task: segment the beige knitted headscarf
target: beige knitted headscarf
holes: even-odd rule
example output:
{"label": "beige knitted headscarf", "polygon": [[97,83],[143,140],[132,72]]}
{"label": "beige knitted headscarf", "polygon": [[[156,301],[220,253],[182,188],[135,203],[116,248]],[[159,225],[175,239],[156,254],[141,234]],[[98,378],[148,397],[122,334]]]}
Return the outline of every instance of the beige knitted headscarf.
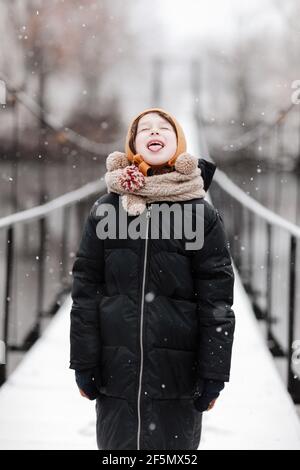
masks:
{"label": "beige knitted headscarf", "polygon": [[[183,130],[176,118],[167,111],[161,108],[146,108],[136,116],[134,118],[129,125],[126,137],[125,146],[125,152],[126,156],[130,163],[135,163],[138,167],[141,173],[145,176],[150,176],[150,169],[154,170],[165,166],[170,169],[172,169],[178,156],[182,153],[186,152],[187,145],[185,135]],[[152,112],[162,114],[171,123],[174,129],[176,134],[177,144],[177,148],[175,153],[170,157],[168,161],[162,164],[158,165],[153,164],[149,165],[144,159],[143,155],[139,154],[140,153],[135,154],[132,147],[133,143],[130,143],[133,137],[135,140],[136,132],[135,128],[141,117],[149,113],[154,113]]]}
{"label": "beige knitted headscarf", "polygon": [[197,198],[201,198],[205,197],[204,183],[201,174],[201,170],[198,166],[198,159],[186,152],[179,155],[176,160],[174,171],[150,176],[146,176],[140,171],[136,165],[130,163],[125,153],[116,151],[107,156],[106,162],[107,171],[104,176],[108,191],[117,193],[122,195],[122,205],[129,215],[139,215],[146,209],[146,203],[160,201],[185,201]]}

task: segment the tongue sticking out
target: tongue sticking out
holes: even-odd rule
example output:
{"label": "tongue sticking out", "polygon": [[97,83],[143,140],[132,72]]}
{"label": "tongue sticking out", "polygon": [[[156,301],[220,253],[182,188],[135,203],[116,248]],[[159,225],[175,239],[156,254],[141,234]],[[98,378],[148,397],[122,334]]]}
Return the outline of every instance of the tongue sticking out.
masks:
{"label": "tongue sticking out", "polygon": [[164,147],[162,146],[164,145],[162,145],[158,143],[154,143],[150,145],[149,145],[148,149],[152,151],[153,152],[157,152]]}

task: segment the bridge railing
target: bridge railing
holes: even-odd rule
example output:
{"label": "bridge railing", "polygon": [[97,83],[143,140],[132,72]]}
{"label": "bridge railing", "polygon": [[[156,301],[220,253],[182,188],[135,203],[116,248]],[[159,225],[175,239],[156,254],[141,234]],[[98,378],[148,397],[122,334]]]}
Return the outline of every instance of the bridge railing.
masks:
{"label": "bridge railing", "polygon": [[[300,237],[300,227],[288,221],[265,207],[247,194],[238,186],[221,170],[217,168],[210,189],[211,199],[222,215],[228,237],[231,253],[246,289],[252,302],[254,311],[258,319],[263,321],[264,331],[269,349],[275,357],[284,359],[283,364],[286,373],[288,390],[295,403],[300,403],[300,257],[299,251]],[[236,312],[240,322],[244,312]]]}
{"label": "bridge railing", "polygon": [[0,219],[0,236],[2,263],[3,308],[1,318],[0,332],[5,351],[4,359],[0,365],[0,386],[6,380],[8,371],[8,363],[12,357],[12,353],[21,353],[26,352],[41,334],[43,321],[53,315],[59,307],[65,294],[70,291],[71,281],[71,274],[70,270],[82,230],[82,226],[89,207],[97,195],[101,195],[105,190],[105,182],[99,179],[71,192],[65,194],[45,204],[4,217]]}

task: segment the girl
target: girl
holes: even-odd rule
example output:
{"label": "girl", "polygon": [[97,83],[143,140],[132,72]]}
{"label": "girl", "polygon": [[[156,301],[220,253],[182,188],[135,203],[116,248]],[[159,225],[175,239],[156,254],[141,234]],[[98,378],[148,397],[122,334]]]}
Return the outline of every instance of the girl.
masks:
{"label": "girl", "polygon": [[[235,316],[232,309],[234,277],[223,221],[218,211],[204,199],[216,166],[203,159],[199,160],[186,152],[186,140],[182,129],[176,118],[159,107],[145,110],[133,119],[127,132],[125,152],[113,152],[106,160],[107,171],[105,178],[108,191],[94,203],[87,218],[73,268],[70,369],[75,369],[77,383],[81,394],[91,400],[96,399],[97,433],[98,450],[150,450],[197,449],[200,441],[203,411],[211,409],[224,386],[229,380],[235,321]],[[185,230],[178,235],[178,230],[188,218],[197,231]],[[186,240],[196,238],[203,233],[202,244],[188,244]]]}

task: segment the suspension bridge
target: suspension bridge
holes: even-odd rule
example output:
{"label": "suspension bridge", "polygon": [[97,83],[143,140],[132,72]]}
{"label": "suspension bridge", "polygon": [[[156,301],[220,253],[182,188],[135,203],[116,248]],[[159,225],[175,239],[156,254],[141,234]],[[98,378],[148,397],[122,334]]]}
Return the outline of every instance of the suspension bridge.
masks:
{"label": "suspension bridge", "polygon": [[[94,180],[94,169],[89,181],[73,190],[48,201],[41,195],[37,206],[19,209],[0,218],[0,237],[3,272],[2,313],[0,317],[2,341],[6,348],[6,362],[0,365],[0,449],[96,449],[94,404],[81,397],[75,384],[73,371],[69,370],[69,314],[71,305],[70,290],[71,283],[70,270],[85,218],[93,202],[106,191],[102,173]],[[223,217],[231,250],[236,279],[233,308],[237,322],[233,352],[231,379],[211,412],[205,414],[200,449],[300,449],[300,423],[296,408],[300,401],[300,378],[297,345],[300,338],[299,305],[300,228],[296,221],[291,222],[253,198],[233,181],[230,176],[217,167],[208,195],[210,202],[216,206]],[[103,144],[94,142],[59,123],[45,112],[24,90],[17,90],[7,84],[14,113],[22,105],[40,122],[40,133],[46,127],[63,143],[67,142],[89,155],[95,155],[103,161],[109,152],[122,148],[123,140]],[[199,105],[199,84],[197,63],[193,62],[190,67],[191,79],[187,86],[189,101],[184,109],[174,110],[186,134],[189,152],[212,161]],[[279,136],[278,128],[296,108],[290,105],[274,121],[239,138],[233,143],[224,145],[223,151],[240,151],[267,138],[275,130]],[[150,106],[160,104],[165,110],[161,63],[155,62]],[[20,297],[20,287],[22,292],[30,288],[30,300]],[[280,375],[275,360],[281,364]]]}

